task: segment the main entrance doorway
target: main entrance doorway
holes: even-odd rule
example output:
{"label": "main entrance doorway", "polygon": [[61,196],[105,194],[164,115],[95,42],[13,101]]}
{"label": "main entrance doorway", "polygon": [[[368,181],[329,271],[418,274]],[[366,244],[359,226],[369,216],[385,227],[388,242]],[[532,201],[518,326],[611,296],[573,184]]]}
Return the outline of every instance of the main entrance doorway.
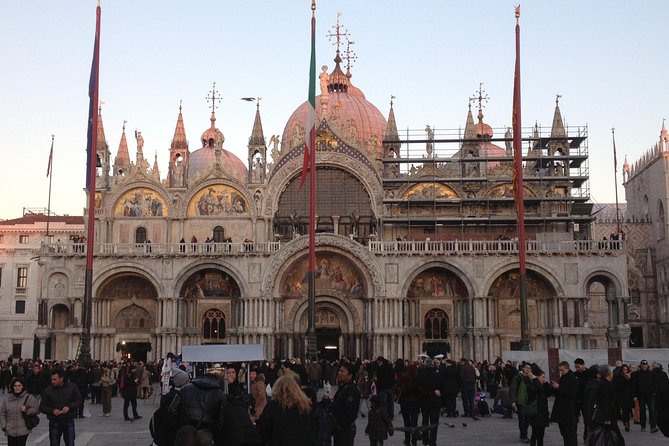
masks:
{"label": "main entrance doorway", "polygon": [[132,361],[141,361],[146,362],[147,358],[147,354],[151,349],[151,342],[126,342],[121,344],[120,349],[124,359],[128,359]]}
{"label": "main entrance doorway", "polygon": [[339,339],[342,331],[338,328],[316,328],[316,340],[319,359],[325,359],[331,361],[335,360],[339,358]]}

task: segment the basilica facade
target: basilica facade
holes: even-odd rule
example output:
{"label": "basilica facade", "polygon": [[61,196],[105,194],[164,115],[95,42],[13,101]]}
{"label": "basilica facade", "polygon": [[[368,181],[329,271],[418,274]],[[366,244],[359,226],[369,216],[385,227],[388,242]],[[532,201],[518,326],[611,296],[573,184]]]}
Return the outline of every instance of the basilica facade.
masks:
{"label": "basilica facade", "polygon": [[[412,131],[399,138],[392,100],[386,115],[366,99],[337,50],[334,70],[322,70],[316,105],[317,232],[316,313],[317,345],[322,356],[412,358],[421,353],[487,359],[519,346],[518,243],[513,191],[513,151],[509,129],[494,129],[484,122],[481,101],[463,112],[465,123],[463,132],[429,128]],[[264,136],[259,106],[250,130],[246,163],[225,148],[224,132],[216,126],[215,106],[196,147],[189,146],[180,108],[176,123],[166,176],[144,158],[142,134],[136,134],[136,159],[131,161],[124,127],[113,161],[100,115],[97,138],[98,172],[95,194],[95,219],[92,348],[93,359],[110,359],[125,355],[152,360],[180,350],[183,345],[214,343],[262,343],[267,357],[303,356],[306,351],[307,305],[308,187],[300,188],[308,106],[306,101],[287,119],[283,135]],[[557,100],[550,129],[537,126],[524,133],[524,195],[526,213],[528,313],[533,349],[626,346],[630,332],[625,309],[629,298],[625,241],[593,240],[588,183],[587,127],[565,127]],[[75,358],[79,344],[85,258],[83,244],[49,242],[42,247],[38,261],[42,271],[36,336],[57,359]]]}

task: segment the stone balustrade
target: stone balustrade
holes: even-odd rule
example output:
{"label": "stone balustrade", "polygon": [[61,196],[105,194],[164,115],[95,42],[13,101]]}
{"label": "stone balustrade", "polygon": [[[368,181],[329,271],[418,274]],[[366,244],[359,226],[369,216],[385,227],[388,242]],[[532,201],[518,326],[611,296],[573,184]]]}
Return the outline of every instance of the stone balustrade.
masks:
{"label": "stone balustrade", "polygon": [[[129,256],[137,257],[156,256],[236,256],[255,255],[267,255],[278,252],[280,248],[280,242],[261,242],[215,243],[172,243],[168,244],[150,243],[133,243],[129,244],[107,243],[96,243],[94,247],[94,255],[98,257],[106,257]],[[40,248],[40,254],[47,256],[86,256],[86,243],[45,243]]]}

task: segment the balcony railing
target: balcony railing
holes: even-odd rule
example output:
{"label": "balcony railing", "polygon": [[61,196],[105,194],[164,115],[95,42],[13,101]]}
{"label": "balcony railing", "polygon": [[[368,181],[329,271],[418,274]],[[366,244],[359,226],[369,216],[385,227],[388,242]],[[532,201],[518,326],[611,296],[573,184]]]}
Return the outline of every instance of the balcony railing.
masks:
{"label": "balcony railing", "polygon": [[[278,252],[281,247],[281,242],[240,242],[238,243],[179,243],[163,244],[143,243],[135,244],[97,243],[94,248],[94,255],[99,257],[128,256],[144,257],[153,256],[232,256],[269,255]],[[516,254],[518,250],[518,242],[513,240],[444,240],[440,241],[368,241],[368,249],[374,254],[440,254],[505,255]],[[625,249],[625,241],[608,240],[594,241],[590,240],[568,241],[544,241],[528,240],[526,244],[526,253],[534,255],[609,255],[622,253]],[[48,256],[86,256],[86,243],[52,243],[41,245],[40,254]]]}
{"label": "balcony railing", "polygon": [[[187,256],[191,255],[202,256],[233,256],[256,255],[266,255],[280,251],[280,242],[240,242],[238,243],[173,243],[169,244],[147,243],[120,244],[114,243],[97,243],[94,247],[94,255],[99,257],[128,256],[146,257],[151,256]],[[86,256],[86,243],[51,243],[42,245],[40,251],[42,255],[53,256]]]}
{"label": "balcony railing", "polygon": [[[443,241],[369,241],[369,250],[374,253],[382,254],[386,253],[397,254],[472,254],[482,255],[513,254],[518,252],[518,242],[513,240],[445,240]],[[586,240],[572,241],[541,241],[531,240],[526,242],[526,253],[539,255],[568,254],[617,254],[624,251],[625,242],[620,240],[609,241],[605,240],[599,241]]]}

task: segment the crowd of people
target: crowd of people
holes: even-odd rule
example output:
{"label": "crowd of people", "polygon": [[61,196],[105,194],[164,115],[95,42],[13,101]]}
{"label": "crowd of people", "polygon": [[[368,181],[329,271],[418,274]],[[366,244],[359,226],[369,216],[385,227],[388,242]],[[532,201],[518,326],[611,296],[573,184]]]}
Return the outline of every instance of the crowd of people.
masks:
{"label": "crowd of people", "polygon": [[[639,365],[586,365],[582,358],[575,361],[573,371],[569,362],[561,362],[554,376],[531,363],[517,364],[499,359],[493,362],[426,358],[419,361],[389,360],[379,356],[375,361],[343,358],[337,361],[317,360],[272,360],[254,364],[201,364],[189,365],[175,361],[165,369],[163,363],[123,362],[96,362],[86,369],[75,362],[59,363],[11,360],[0,363],[0,389],[8,394],[0,404],[0,424],[11,446],[25,446],[30,430],[26,418],[42,412],[48,420],[51,446],[58,446],[62,436],[66,446],[74,446],[74,419],[84,416],[84,403],[102,404],[102,416],[110,416],[113,395],[119,394],[123,399],[123,418],[131,423],[143,418],[137,411],[137,398],[153,398],[153,383],[165,380],[159,406],[151,418],[150,427],[155,445],[230,446],[278,445],[313,446],[348,446],[354,444],[357,420],[366,418],[365,431],[371,446],[379,446],[396,431],[403,431],[405,445],[416,446],[419,441],[428,446],[436,446],[439,426],[443,424],[453,427],[451,420],[441,424],[440,418],[466,417],[475,422],[494,414],[517,419],[520,442],[543,446],[544,433],[551,423],[557,424],[565,445],[578,445],[578,423],[583,422],[583,439],[594,444],[603,433],[615,438],[616,444],[625,444],[619,424],[628,433],[636,421],[642,431],[669,433],[669,379],[659,363],[641,361]],[[401,415],[402,423],[393,424],[396,414]],[[460,413],[456,402],[459,395],[462,402]]]}

